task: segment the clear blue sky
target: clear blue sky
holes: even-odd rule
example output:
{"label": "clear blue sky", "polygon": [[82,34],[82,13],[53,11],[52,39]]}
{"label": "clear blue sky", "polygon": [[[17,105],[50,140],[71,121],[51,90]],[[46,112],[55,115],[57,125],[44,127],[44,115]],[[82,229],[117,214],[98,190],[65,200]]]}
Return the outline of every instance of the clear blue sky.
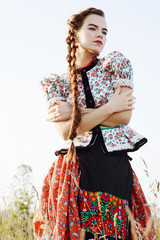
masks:
{"label": "clear blue sky", "polygon": [[134,71],[134,79],[135,87],[136,105],[130,125],[134,129],[148,138],[148,143],[142,148],[138,152],[130,154],[134,159],[132,164],[146,192],[148,183],[144,173],[144,166],[140,158],[143,157],[148,165],[152,180],[155,178],[160,179],[159,169],[160,165],[159,127],[160,117],[159,111],[160,97],[160,82],[159,69],[160,49],[159,45],[160,41],[160,31],[159,27],[160,19],[159,11],[160,7],[160,2],[155,0],[151,1],[145,0],[115,0],[111,1],[107,0],[88,0],[76,1],[70,0],[66,1],[42,0],[6,0],[0,2],[0,103],[0,108],[1,114],[0,123],[0,171],[1,191],[7,191],[7,184],[10,183],[17,166],[22,163],[28,164],[33,168],[34,182],[35,186],[40,189],[44,177],[55,158],[54,153],[61,141],[54,129],[53,124],[46,121],[47,115],[46,103],[42,92],[39,87],[40,80],[47,74],[52,72],[60,74],[66,70],[65,58],[67,53],[65,40],[67,32],[67,28],[66,21],[72,14],[89,7],[96,7],[104,10],[106,16],[107,26],[109,30],[105,49],[102,53],[103,56],[112,51],[117,50],[123,53],[131,60]]}

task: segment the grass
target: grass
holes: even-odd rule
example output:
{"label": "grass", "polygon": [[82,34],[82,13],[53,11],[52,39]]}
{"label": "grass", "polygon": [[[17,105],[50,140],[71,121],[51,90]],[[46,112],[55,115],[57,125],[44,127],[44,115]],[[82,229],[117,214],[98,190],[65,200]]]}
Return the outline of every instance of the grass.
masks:
{"label": "grass", "polygon": [[[22,165],[16,179],[19,179],[19,185],[15,188],[13,190],[12,198],[10,199],[10,203],[5,205],[5,209],[2,211],[0,211],[0,240],[34,240],[36,239],[34,235],[33,228],[33,223],[32,225],[34,211],[38,198],[38,194],[36,190],[33,186],[29,179],[31,179],[31,168],[27,166]],[[154,222],[155,229],[157,238],[157,240],[160,240],[160,214],[159,205],[153,203],[150,207],[152,212],[153,218],[150,222],[146,228],[146,235],[149,230],[153,222]],[[150,191],[152,196],[157,200],[159,196],[160,184],[157,180],[155,180],[149,184]],[[139,236],[138,238],[138,233],[136,232],[134,219],[130,211],[128,209],[128,214],[132,222],[134,234],[134,239],[143,239]],[[145,167],[145,172],[148,178],[150,178],[148,168],[144,160],[143,159]],[[99,201],[99,208],[101,211],[101,206]],[[84,239],[84,231],[81,238]],[[98,240],[98,235],[94,235]],[[105,237],[101,239],[107,239],[106,235]],[[115,217],[115,223],[116,221],[116,215]],[[23,177],[23,182],[22,180]],[[5,199],[4,200],[6,203]]]}
{"label": "grass", "polygon": [[[18,171],[17,175],[14,176],[14,184],[12,184],[12,190],[7,197],[8,198],[3,198],[5,206],[5,209],[2,211],[0,211],[0,240],[32,240],[37,239],[34,237],[33,228],[33,224],[32,224],[34,213],[34,207],[36,203],[37,199],[35,189],[33,189],[32,182],[31,183],[32,175],[32,170],[29,166],[22,164],[22,165],[18,167]],[[10,200],[8,201],[5,200]]]}

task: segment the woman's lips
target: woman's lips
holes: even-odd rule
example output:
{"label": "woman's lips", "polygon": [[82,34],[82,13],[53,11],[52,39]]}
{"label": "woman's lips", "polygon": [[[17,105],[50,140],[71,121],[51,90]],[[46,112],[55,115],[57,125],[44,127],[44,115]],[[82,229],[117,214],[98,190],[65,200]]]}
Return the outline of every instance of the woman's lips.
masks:
{"label": "woman's lips", "polygon": [[102,41],[96,40],[98,41],[93,41],[99,45],[102,45]]}

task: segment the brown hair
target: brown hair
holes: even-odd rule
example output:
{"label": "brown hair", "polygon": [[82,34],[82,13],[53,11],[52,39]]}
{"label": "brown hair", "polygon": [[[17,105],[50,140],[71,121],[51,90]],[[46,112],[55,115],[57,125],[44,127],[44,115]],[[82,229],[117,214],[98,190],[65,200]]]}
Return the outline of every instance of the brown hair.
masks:
{"label": "brown hair", "polygon": [[68,35],[66,39],[66,43],[68,44],[68,54],[66,58],[68,63],[69,77],[71,89],[72,99],[73,110],[72,115],[72,123],[69,135],[69,138],[72,142],[67,155],[68,160],[72,159],[75,160],[76,154],[76,150],[73,141],[74,139],[77,135],[76,131],[81,120],[81,115],[80,110],[78,106],[78,101],[77,80],[76,82],[77,73],[75,63],[76,65],[76,51],[75,40],[77,31],[82,27],[85,18],[89,15],[93,14],[98,15],[104,17],[104,13],[102,10],[94,8],[89,8],[77,14],[72,15],[67,22],[69,26],[68,33]]}

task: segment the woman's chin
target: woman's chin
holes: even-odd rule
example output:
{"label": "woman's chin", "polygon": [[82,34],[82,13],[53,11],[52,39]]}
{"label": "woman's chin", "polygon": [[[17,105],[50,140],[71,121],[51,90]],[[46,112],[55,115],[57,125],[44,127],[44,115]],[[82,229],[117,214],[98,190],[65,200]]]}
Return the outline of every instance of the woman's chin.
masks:
{"label": "woman's chin", "polygon": [[91,49],[90,52],[96,55],[99,55],[102,50],[98,49]]}

